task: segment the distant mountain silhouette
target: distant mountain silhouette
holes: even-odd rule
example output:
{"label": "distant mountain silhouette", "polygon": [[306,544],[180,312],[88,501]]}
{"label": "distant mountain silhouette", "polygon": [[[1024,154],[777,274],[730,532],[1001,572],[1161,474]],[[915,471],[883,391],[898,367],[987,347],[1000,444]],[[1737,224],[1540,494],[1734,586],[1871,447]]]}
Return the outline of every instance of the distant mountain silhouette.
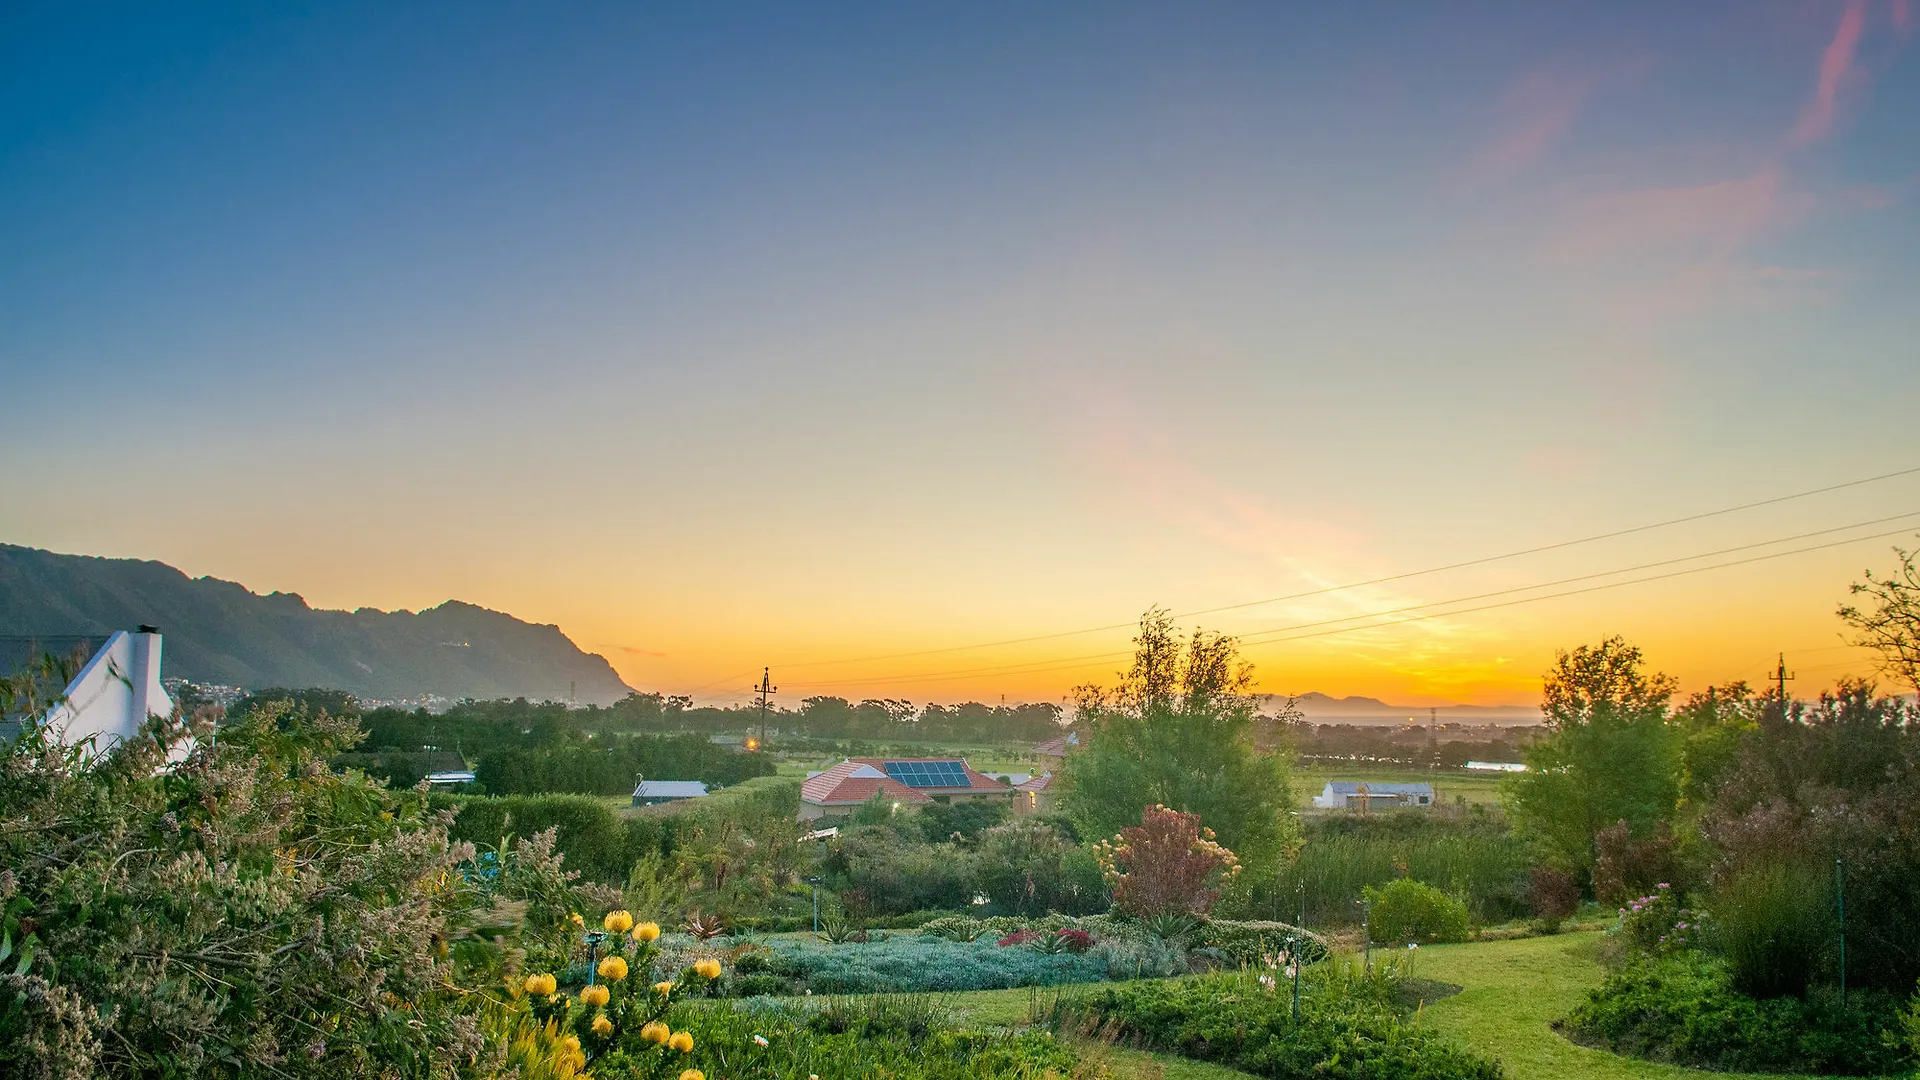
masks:
{"label": "distant mountain silhouette", "polygon": [[419,613],[362,608],[353,612],[313,609],[296,593],[258,595],[238,584],[208,577],[193,579],[163,562],[67,555],[0,543],[0,630],[10,662],[17,660],[27,637],[39,637],[45,645],[69,647],[74,636],[102,640],[108,633],[145,623],[158,626],[164,635],[163,670],[168,677],[249,687],[323,687],[346,690],[364,698],[393,699],[433,694],[447,697],[563,699],[571,688],[580,702],[607,704],[630,692],[603,656],[583,652],[555,626],[526,623],[507,614],[452,600]]}
{"label": "distant mountain silhouette", "polygon": [[[1409,718],[1425,724],[1431,718],[1430,707],[1393,705],[1371,697],[1355,696],[1337,698],[1318,692],[1308,692],[1297,697],[1296,704],[1306,719],[1316,722],[1403,722]],[[1542,718],[1538,708],[1527,706],[1511,706],[1443,705],[1438,707],[1438,719],[1443,723],[1458,722],[1499,723],[1509,725],[1542,723]],[[1257,695],[1264,702],[1280,703],[1286,700],[1285,695]]]}

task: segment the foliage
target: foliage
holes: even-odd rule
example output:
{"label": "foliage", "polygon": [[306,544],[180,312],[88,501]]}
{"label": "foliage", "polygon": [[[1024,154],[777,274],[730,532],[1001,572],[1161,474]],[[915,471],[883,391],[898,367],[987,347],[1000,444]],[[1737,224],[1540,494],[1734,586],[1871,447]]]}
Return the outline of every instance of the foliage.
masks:
{"label": "foliage", "polygon": [[1788,861],[1748,868],[1725,879],[1714,892],[1710,909],[1714,914],[1714,943],[1727,960],[1734,987],[1756,997],[1803,996],[1816,976],[1833,974],[1829,966],[1838,936],[1829,875]]}
{"label": "foliage", "polygon": [[1114,841],[1097,844],[1094,850],[1113,891],[1113,908],[1118,912],[1138,917],[1172,914],[1204,915],[1218,897],[1220,886],[1238,876],[1242,868],[1234,853],[1215,841],[1213,829],[1202,826],[1200,816],[1155,805],[1142,809],[1140,824],[1123,829]]}
{"label": "foliage", "polygon": [[711,786],[725,786],[774,773],[774,762],[765,754],[743,753],[732,747],[714,744],[698,734],[603,736],[589,740],[501,748],[482,755],[475,768],[476,781],[492,795],[555,793],[630,795],[641,778],[703,781]]}
{"label": "foliage", "polygon": [[1619,910],[1617,924],[1608,931],[1624,961],[1645,956],[1663,955],[1690,948],[1700,948],[1705,942],[1703,916],[1694,910],[1681,907],[1678,894],[1665,883],[1660,883],[1648,894],[1629,899]]}
{"label": "foliage", "polygon": [[785,992],[823,994],[937,992],[995,989],[1100,980],[1106,976],[1105,966],[1090,953],[1046,955],[1024,948],[999,946],[991,936],[968,943],[955,942],[930,934],[890,935],[886,940],[830,945],[781,939],[768,941],[770,971],[785,980]]}
{"label": "foliage", "polygon": [[971,840],[1006,820],[1010,812],[1010,803],[997,799],[943,803],[929,803],[915,812],[914,819],[927,843],[936,843],[952,839]]}
{"label": "foliage", "polygon": [[1063,770],[1064,804],[1084,837],[1106,837],[1138,821],[1144,807],[1158,804],[1199,815],[1217,830],[1223,842],[1256,866],[1275,867],[1298,846],[1288,763],[1280,754],[1258,751],[1253,744],[1254,706],[1248,694],[1252,669],[1239,659],[1235,639],[1198,630],[1182,642],[1165,610],[1153,609],[1142,617],[1132,669],[1113,693],[1093,686],[1080,688],[1076,722],[1087,729],[1083,747],[1067,758]]}
{"label": "foliage", "polygon": [[1646,836],[1672,814],[1678,795],[1680,742],[1666,715],[1675,684],[1669,675],[1645,673],[1641,650],[1618,637],[1558,654],[1554,668],[1546,674],[1543,705],[1550,733],[1527,752],[1528,771],[1508,777],[1504,797],[1517,833],[1536,844],[1545,860],[1589,880],[1596,862],[1595,835],[1605,826],[1624,821],[1632,837]]}
{"label": "foliage", "polygon": [[1300,1019],[1291,1018],[1291,999],[1274,980],[1264,983],[1250,973],[1121,985],[1067,995],[1041,1005],[1041,1019],[1062,1030],[1112,1029],[1155,1048],[1222,1063],[1262,1077],[1393,1078],[1400,1080],[1492,1080],[1502,1075],[1500,1066],[1395,1015],[1395,980],[1383,972],[1368,978],[1346,964],[1324,964],[1303,972]]}
{"label": "foliage", "polygon": [[99,1076],[373,1075],[422,1077],[491,1070],[504,1048],[481,1028],[482,985],[509,961],[491,942],[505,933],[538,950],[564,934],[570,893],[547,836],[490,851],[490,874],[477,876],[474,848],[447,840],[447,815],[431,812],[422,797],[327,769],[326,760],[359,737],[351,720],[293,712],[278,704],[258,709],[218,734],[166,720],[104,754],[62,746],[36,727],[0,749],[0,937],[30,956],[0,995],[0,1072],[35,1066]]}
{"label": "foliage", "polygon": [[1564,1029],[1578,1041],[1624,1054],[1695,1067],[1729,1070],[1864,1075],[1898,1072],[1911,1067],[1915,1057],[1888,1044],[1887,1030],[1898,1025],[1898,1001],[1885,994],[1851,993],[1843,1010],[1832,993],[1757,999],[1737,992],[1725,961],[1691,949],[1664,957],[1641,959],[1606,979],[1564,1023]]}
{"label": "foliage", "polygon": [[972,855],[972,881],[979,892],[990,899],[996,912],[1024,916],[1057,912],[1080,914],[1104,910],[1108,905],[1108,887],[1091,853],[1077,846],[1047,822],[1023,817],[984,831]]}
{"label": "foliage", "polygon": [[935,908],[954,910],[967,908],[975,894],[972,860],[956,844],[924,844],[910,821],[900,823],[847,827],[829,845],[819,865],[830,888],[844,896],[858,892],[871,914],[889,914]]}
{"label": "foliage", "polygon": [[[1737,936],[1727,941],[1773,942],[1804,957],[1813,940],[1823,942],[1815,977],[1826,977],[1837,934],[1833,932],[1835,858],[1844,858],[1849,984],[1905,994],[1920,980],[1920,892],[1911,884],[1920,877],[1920,710],[1899,700],[1876,697],[1870,684],[1849,681],[1811,703],[1770,701],[1756,728],[1744,738],[1738,761],[1702,812],[1699,830],[1714,852],[1710,910],[1724,931]],[[1745,980],[1753,970],[1744,959],[1738,969]]]}
{"label": "foliage", "polygon": [[1364,894],[1368,903],[1372,939],[1376,941],[1399,943],[1459,942],[1471,937],[1471,917],[1464,903],[1427,884],[1408,878],[1402,878],[1380,887],[1368,887]]}
{"label": "foliage", "polygon": [[483,797],[434,795],[430,805],[456,811],[450,831],[454,840],[480,844],[493,844],[510,835],[527,836],[554,830],[556,849],[564,855],[568,867],[591,881],[624,882],[634,862],[659,846],[662,830],[648,822],[622,821],[607,805],[590,797],[574,795]]}
{"label": "foliage", "polygon": [[1529,899],[1535,917],[1547,932],[1556,932],[1563,921],[1577,910],[1581,898],[1578,884],[1570,873],[1553,867],[1535,867],[1531,873]]}
{"label": "foliage", "polygon": [[1474,815],[1460,820],[1410,810],[1368,815],[1336,815],[1307,821],[1306,842],[1297,860],[1253,884],[1247,909],[1282,919],[1299,919],[1313,926],[1338,927],[1359,925],[1361,890],[1407,876],[1434,884],[1465,899],[1476,918],[1488,925],[1530,915],[1528,845],[1514,836],[1496,815]]}
{"label": "foliage", "polygon": [[1920,691],[1920,562],[1920,553],[1895,547],[1899,567],[1891,574],[1878,578],[1869,570],[1863,581],[1850,587],[1854,596],[1867,598],[1864,608],[1850,604],[1840,607],[1838,614],[1855,632],[1855,643],[1874,649],[1879,654],[1883,672],[1915,691]]}
{"label": "foliage", "polygon": [[1679,857],[1677,841],[1665,822],[1658,823],[1651,834],[1639,837],[1633,836],[1626,822],[1621,821],[1598,832],[1594,839],[1595,862],[1591,873],[1595,898],[1602,904],[1620,905],[1633,896],[1644,894],[1656,888],[1675,888],[1685,890],[1687,877]]}
{"label": "foliage", "polygon": [[1308,964],[1316,963],[1331,955],[1331,949],[1324,938],[1306,929],[1278,922],[1211,919],[1199,928],[1195,942],[1198,947],[1215,950],[1242,966],[1257,966],[1268,956],[1286,953]]}
{"label": "foliage", "polygon": [[[1054,1080],[1085,1076],[1074,1052],[1044,1032],[997,1034],[961,1028],[936,1004],[924,998],[884,996],[857,1000],[837,1000],[810,1006],[772,1005],[763,1002],[719,1003],[675,1015],[675,1023],[691,1036],[695,1049],[686,1059],[704,1066],[704,1075],[739,1080],[864,1080],[875,1077],[905,1080]],[[603,1060],[593,1071],[600,1080],[638,1080],[662,1075],[647,1071],[645,1061],[627,1058]],[[724,1048],[710,1055],[702,1052],[707,1047]]]}

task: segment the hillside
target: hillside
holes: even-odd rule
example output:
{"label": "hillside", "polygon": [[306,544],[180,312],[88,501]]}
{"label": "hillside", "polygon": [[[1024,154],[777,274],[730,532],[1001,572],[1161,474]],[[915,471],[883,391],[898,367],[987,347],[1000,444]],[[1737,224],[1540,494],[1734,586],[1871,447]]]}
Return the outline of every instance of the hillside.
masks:
{"label": "hillside", "polygon": [[[1305,718],[1317,723],[1374,724],[1399,724],[1411,719],[1425,724],[1433,715],[1429,707],[1392,705],[1375,698],[1358,696],[1337,698],[1318,692],[1309,692],[1296,696],[1295,703]],[[1440,723],[1470,723],[1513,725],[1531,725],[1543,722],[1537,707],[1505,705],[1483,706],[1457,704],[1438,707],[1437,714]],[[1263,706],[1277,705],[1287,699],[1279,695],[1256,695]]]}
{"label": "hillside", "polygon": [[526,623],[506,614],[454,600],[420,612],[316,610],[292,593],[255,594],[239,584],[212,578],[193,579],[162,562],[66,555],[0,543],[0,638],[15,646],[33,635],[63,643],[75,636],[98,637],[143,623],[157,625],[165,636],[164,668],[168,676],[255,688],[273,686],[342,688],[364,698],[401,698],[421,696],[565,698],[571,686],[579,701],[606,704],[630,692],[603,657],[583,652],[555,626]]}

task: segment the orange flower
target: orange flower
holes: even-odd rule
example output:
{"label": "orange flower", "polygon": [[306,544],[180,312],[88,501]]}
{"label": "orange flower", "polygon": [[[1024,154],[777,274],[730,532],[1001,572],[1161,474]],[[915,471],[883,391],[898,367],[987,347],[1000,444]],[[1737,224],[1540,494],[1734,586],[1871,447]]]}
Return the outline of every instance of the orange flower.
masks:
{"label": "orange flower", "polygon": [[683,1053],[688,1053],[694,1048],[694,1040],[690,1033],[685,1031],[680,1031],[672,1034],[668,1042],[669,1047]]}
{"label": "orange flower", "polygon": [[663,981],[653,984],[652,990],[664,997],[669,995],[674,988],[674,983],[670,981]]}
{"label": "orange flower", "polygon": [[580,993],[580,999],[582,1003],[591,1007],[601,1007],[609,1003],[610,993],[606,985],[592,985],[583,989]]}
{"label": "orange flower", "polygon": [[602,978],[617,982],[628,976],[629,969],[626,959],[617,955],[602,958],[597,968],[597,972]]}
{"label": "orange flower", "polygon": [[557,987],[555,976],[549,973],[528,975],[523,987],[528,995],[543,996],[549,996],[556,993]]}
{"label": "orange flower", "polygon": [[669,1042],[671,1033],[667,1025],[658,1021],[653,1021],[644,1025],[640,1031],[640,1035],[643,1040],[659,1045]]}
{"label": "orange flower", "polygon": [[603,1014],[596,1017],[592,1023],[591,1028],[594,1034],[602,1038],[606,1038],[612,1034],[614,1027],[610,1019]]}

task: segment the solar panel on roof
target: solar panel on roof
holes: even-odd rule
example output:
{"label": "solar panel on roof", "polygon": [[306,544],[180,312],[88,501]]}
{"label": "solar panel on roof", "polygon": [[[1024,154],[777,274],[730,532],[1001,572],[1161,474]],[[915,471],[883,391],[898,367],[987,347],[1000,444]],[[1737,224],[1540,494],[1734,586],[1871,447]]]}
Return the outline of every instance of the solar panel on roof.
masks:
{"label": "solar panel on roof", "polygon": [[956,761],[918,762],[893,761],[883,763],[883,769],[890,777],[911,788],[965,788],[970,786],[963,765]]}

